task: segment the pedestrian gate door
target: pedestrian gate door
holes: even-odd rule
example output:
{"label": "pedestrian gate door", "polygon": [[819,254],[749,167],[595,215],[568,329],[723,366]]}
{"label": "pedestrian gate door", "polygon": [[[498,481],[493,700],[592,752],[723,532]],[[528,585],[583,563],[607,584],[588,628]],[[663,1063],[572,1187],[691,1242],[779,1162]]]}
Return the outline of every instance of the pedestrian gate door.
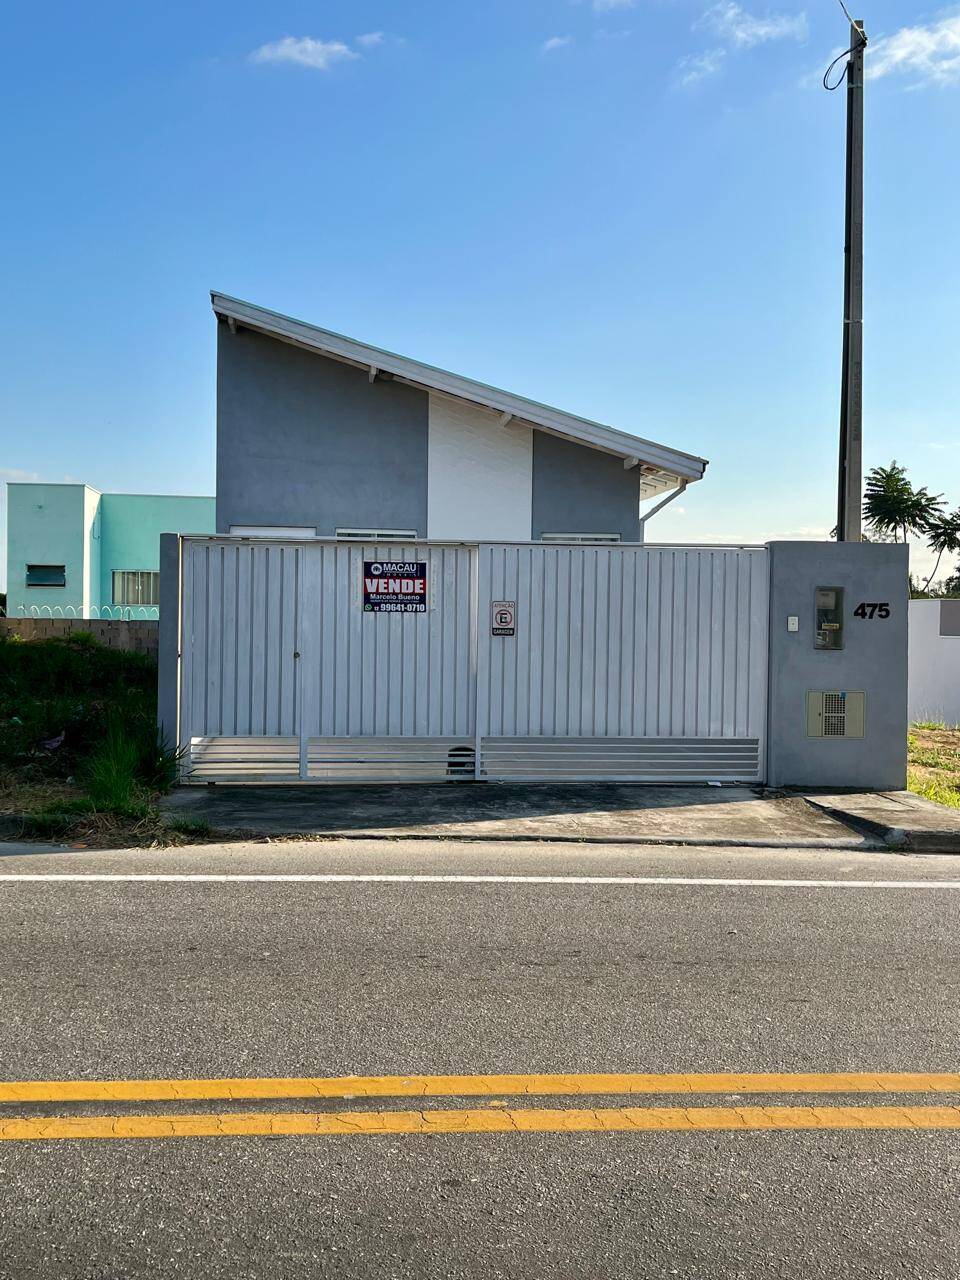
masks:
{"label": "pedestrian gate door", "polygon": [[186,781],[609,780],[632,781],[761,780],[763,775],[768,636],[767,552],[763,549],[519,544],[379,543],[184,538],[182,546],[178,733]]}

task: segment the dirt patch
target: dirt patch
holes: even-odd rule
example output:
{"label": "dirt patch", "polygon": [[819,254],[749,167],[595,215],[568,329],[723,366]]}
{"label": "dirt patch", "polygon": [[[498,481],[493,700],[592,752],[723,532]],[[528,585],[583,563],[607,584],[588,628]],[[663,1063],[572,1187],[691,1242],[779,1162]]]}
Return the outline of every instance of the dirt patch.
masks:
{"label": "dirt patch", "polygon": [[68,781],[43,777],[39,770],[35,771],[28,768],[22,771],[5,771],[0,778],[0,816],[20,815],[25,812],[50,809],[72,804],[80,799],[83,793],[79,787]]}
{"label": "dirt patch", "polygon": [[908,739],[908,783],[910,790],[931,800],[952,807],[960,808],[960,730],[944,728],[924,728],[912,727]]}

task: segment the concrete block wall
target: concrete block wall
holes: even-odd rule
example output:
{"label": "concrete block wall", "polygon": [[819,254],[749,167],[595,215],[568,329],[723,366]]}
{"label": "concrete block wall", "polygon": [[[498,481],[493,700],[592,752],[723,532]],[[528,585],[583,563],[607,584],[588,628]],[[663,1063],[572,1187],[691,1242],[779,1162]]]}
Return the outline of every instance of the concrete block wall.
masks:
{"label": "concrete block wall", "polygon": [[114,649],[144,653],[156,660],[158,655],[158,622],[147,620],[109,620],[57,618],[0,618],[0,635],[18,637],[25,641],[65,638],[76,632],[91,634],[101,645]]}

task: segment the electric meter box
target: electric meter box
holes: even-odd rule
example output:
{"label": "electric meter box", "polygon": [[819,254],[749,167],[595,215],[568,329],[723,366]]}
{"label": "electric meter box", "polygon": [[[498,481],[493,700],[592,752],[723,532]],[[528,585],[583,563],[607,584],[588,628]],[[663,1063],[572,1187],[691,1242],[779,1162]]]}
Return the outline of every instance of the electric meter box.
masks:
{"label": "electric meter box", "polygon": [[820,650],[835,651],[844,649],[843,630],[843,611],[844,591],[843,587],[817,587],[815,591],[815,617],[814,648]]}

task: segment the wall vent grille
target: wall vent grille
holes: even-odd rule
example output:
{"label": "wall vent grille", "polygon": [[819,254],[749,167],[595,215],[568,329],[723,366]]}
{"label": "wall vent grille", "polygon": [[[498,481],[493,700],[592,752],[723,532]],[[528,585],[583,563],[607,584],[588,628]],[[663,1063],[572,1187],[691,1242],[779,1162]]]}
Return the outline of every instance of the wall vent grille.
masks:
{"label": "wall vent grille", "polygon": [[823,737],[846,737],[846,699],[844,693],[824,692],[823,697]]}
{"label": "wall vent grille", "polygon": [[864,738],[865,696],[864,692],[838,691],[809,691],[807,695],[806,708],[807,736],[829,738]]}

